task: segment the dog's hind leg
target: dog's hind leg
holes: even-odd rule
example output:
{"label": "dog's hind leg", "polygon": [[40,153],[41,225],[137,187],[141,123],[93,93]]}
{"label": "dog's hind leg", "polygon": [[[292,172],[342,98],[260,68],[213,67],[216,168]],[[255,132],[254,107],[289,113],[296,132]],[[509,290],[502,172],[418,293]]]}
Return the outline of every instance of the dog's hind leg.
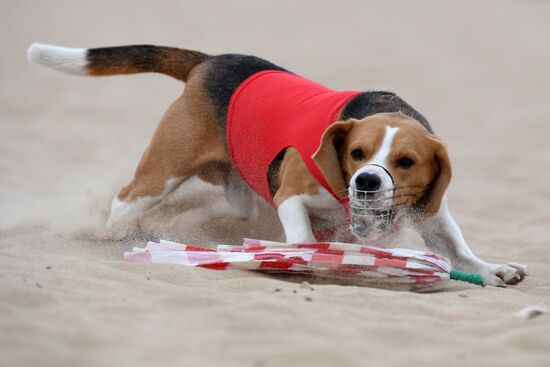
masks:
{"label": "dog's hind leg", "polygon": [[228,175],[225,187],[225,195],[228,202],[237,216],[244,220],[249,219],[254,209],[254,195],[250,187],[246,184],[235,170],[232,168]]}
{"label": "dog's hind leg", "polygon": [[[163,117],[148,147],[144,153],[131,183],[120,190],[112,202],[110,217],[106,223],[111,236],[122,237],[131,232],[139,217],[147,210],[159,203],[187,179],[199,173],[202,168],[212,163],[222,165],[228,164],[229,160],[221,131],[217,125],[201,81],[201,65],[192,72],[183,95],[172,104]],[[194,78],[195,73],[200,75]]]}
{"label": "dog's hind leg", "polygon": [[154,182],[140,179],[134,179],[131,184],[123,188],[113,199],[111,203],[111,211],[106,227],[111,237],[116,237],[121,238],[133,231],[139,217],[149,209],[158,204],[179,186],[186,178],[184,177],[174,177],[167,180],[163,183],[163,189],[157,194],[158,190],[156,188],[160,183],[155,178]]}
{"label": "dog's hind leg", "polygon": [[246,220],[250,218],[255,207],[254,193],[230,164],[208,164],[201,168],[197,174],[200,179],[215,185],[223,185],[226,199],[234,213],[241,219]]}

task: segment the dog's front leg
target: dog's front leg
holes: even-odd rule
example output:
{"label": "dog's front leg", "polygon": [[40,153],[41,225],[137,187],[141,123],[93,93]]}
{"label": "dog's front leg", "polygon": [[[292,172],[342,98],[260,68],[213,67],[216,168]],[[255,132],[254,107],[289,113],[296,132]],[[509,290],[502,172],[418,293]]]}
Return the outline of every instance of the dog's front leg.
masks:
{"label": "dog's front leg", "polygon": [[287,243],[308,243],[315,242],[315,238],[313,234],[309,214],[308,209],[302,195],[295,195],[288,198],[278,206],[278,214],[285,233]]}
{"label": "dog's front leg", "polygon": [[446,194],[443,199],[439,210],[436,215],[417,226],[420,234],[423,238],[427,247],[432,251],[447,257],[451,260],[453,267],[463,271],[480,273],[482,276],[486,285],[503,286],[507,284],[516,284],[522,281],[526,275],[526,267],[515,263],[503,264],[494,264],[485,262],[476,256],[469,247],[466,242],[459,227],[452,217],[448,208],[447,199]]}

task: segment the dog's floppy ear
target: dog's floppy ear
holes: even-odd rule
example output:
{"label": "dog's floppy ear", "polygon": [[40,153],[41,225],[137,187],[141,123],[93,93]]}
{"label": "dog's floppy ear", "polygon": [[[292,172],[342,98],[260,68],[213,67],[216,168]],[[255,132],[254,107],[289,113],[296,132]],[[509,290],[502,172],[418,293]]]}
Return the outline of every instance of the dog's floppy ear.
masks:
{"label": "dog's floppy ear", "polygon": [[424,196],[419,203],[419,207],[422,213],[425,218],[435,215],[438,211],[451,179],[452,173],[451,165],[445,144],[437,137],[433,136],[429,138],[433,146],[433,150],[438,170],[434,177],[429,190]]}
{"label": "dog's floppy ear", "polygon": [[338,196],[343,198],[347,196],[347,186],[342,173],[341,154],[345,143],[346,137],[356,120],[352,119],[347,121],[338,121],[329,126],[322,136],[320,145],[318,149],[314,154],[312,158],[319,168],[321,172],[332,189]]}

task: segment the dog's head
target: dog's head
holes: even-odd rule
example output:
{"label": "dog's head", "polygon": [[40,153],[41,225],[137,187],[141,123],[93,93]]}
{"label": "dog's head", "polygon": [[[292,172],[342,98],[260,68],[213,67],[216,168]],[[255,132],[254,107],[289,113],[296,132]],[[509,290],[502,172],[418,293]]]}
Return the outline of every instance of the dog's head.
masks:
{"label": "dog's head", "polygon": [[344,197],[349,194],[352,229],[357,236],[366,239],[378,236],[392,224],[397,215],[414,213],[416,220],[422,220],[435,214],[438,210],[451,178],[451,167],[444,142],[429,132],[417,121],[401,113],[379,113],[360,120],[351,119],[334,123],[325,131],[319,148],[313,158],[323,173],[329,184],[339,196]]}

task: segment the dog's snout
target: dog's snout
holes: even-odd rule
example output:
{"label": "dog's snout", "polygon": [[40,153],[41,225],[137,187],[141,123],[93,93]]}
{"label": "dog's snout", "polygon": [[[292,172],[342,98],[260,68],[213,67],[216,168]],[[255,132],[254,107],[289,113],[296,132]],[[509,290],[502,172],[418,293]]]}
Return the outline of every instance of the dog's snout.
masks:
{"label": "dog's snout", "polygon": [[376,174],[365,172],[358,175],[355,180],[356,188],[357,190],[366,191],[375,191],[380,189],[382,181],[380,177]]}

